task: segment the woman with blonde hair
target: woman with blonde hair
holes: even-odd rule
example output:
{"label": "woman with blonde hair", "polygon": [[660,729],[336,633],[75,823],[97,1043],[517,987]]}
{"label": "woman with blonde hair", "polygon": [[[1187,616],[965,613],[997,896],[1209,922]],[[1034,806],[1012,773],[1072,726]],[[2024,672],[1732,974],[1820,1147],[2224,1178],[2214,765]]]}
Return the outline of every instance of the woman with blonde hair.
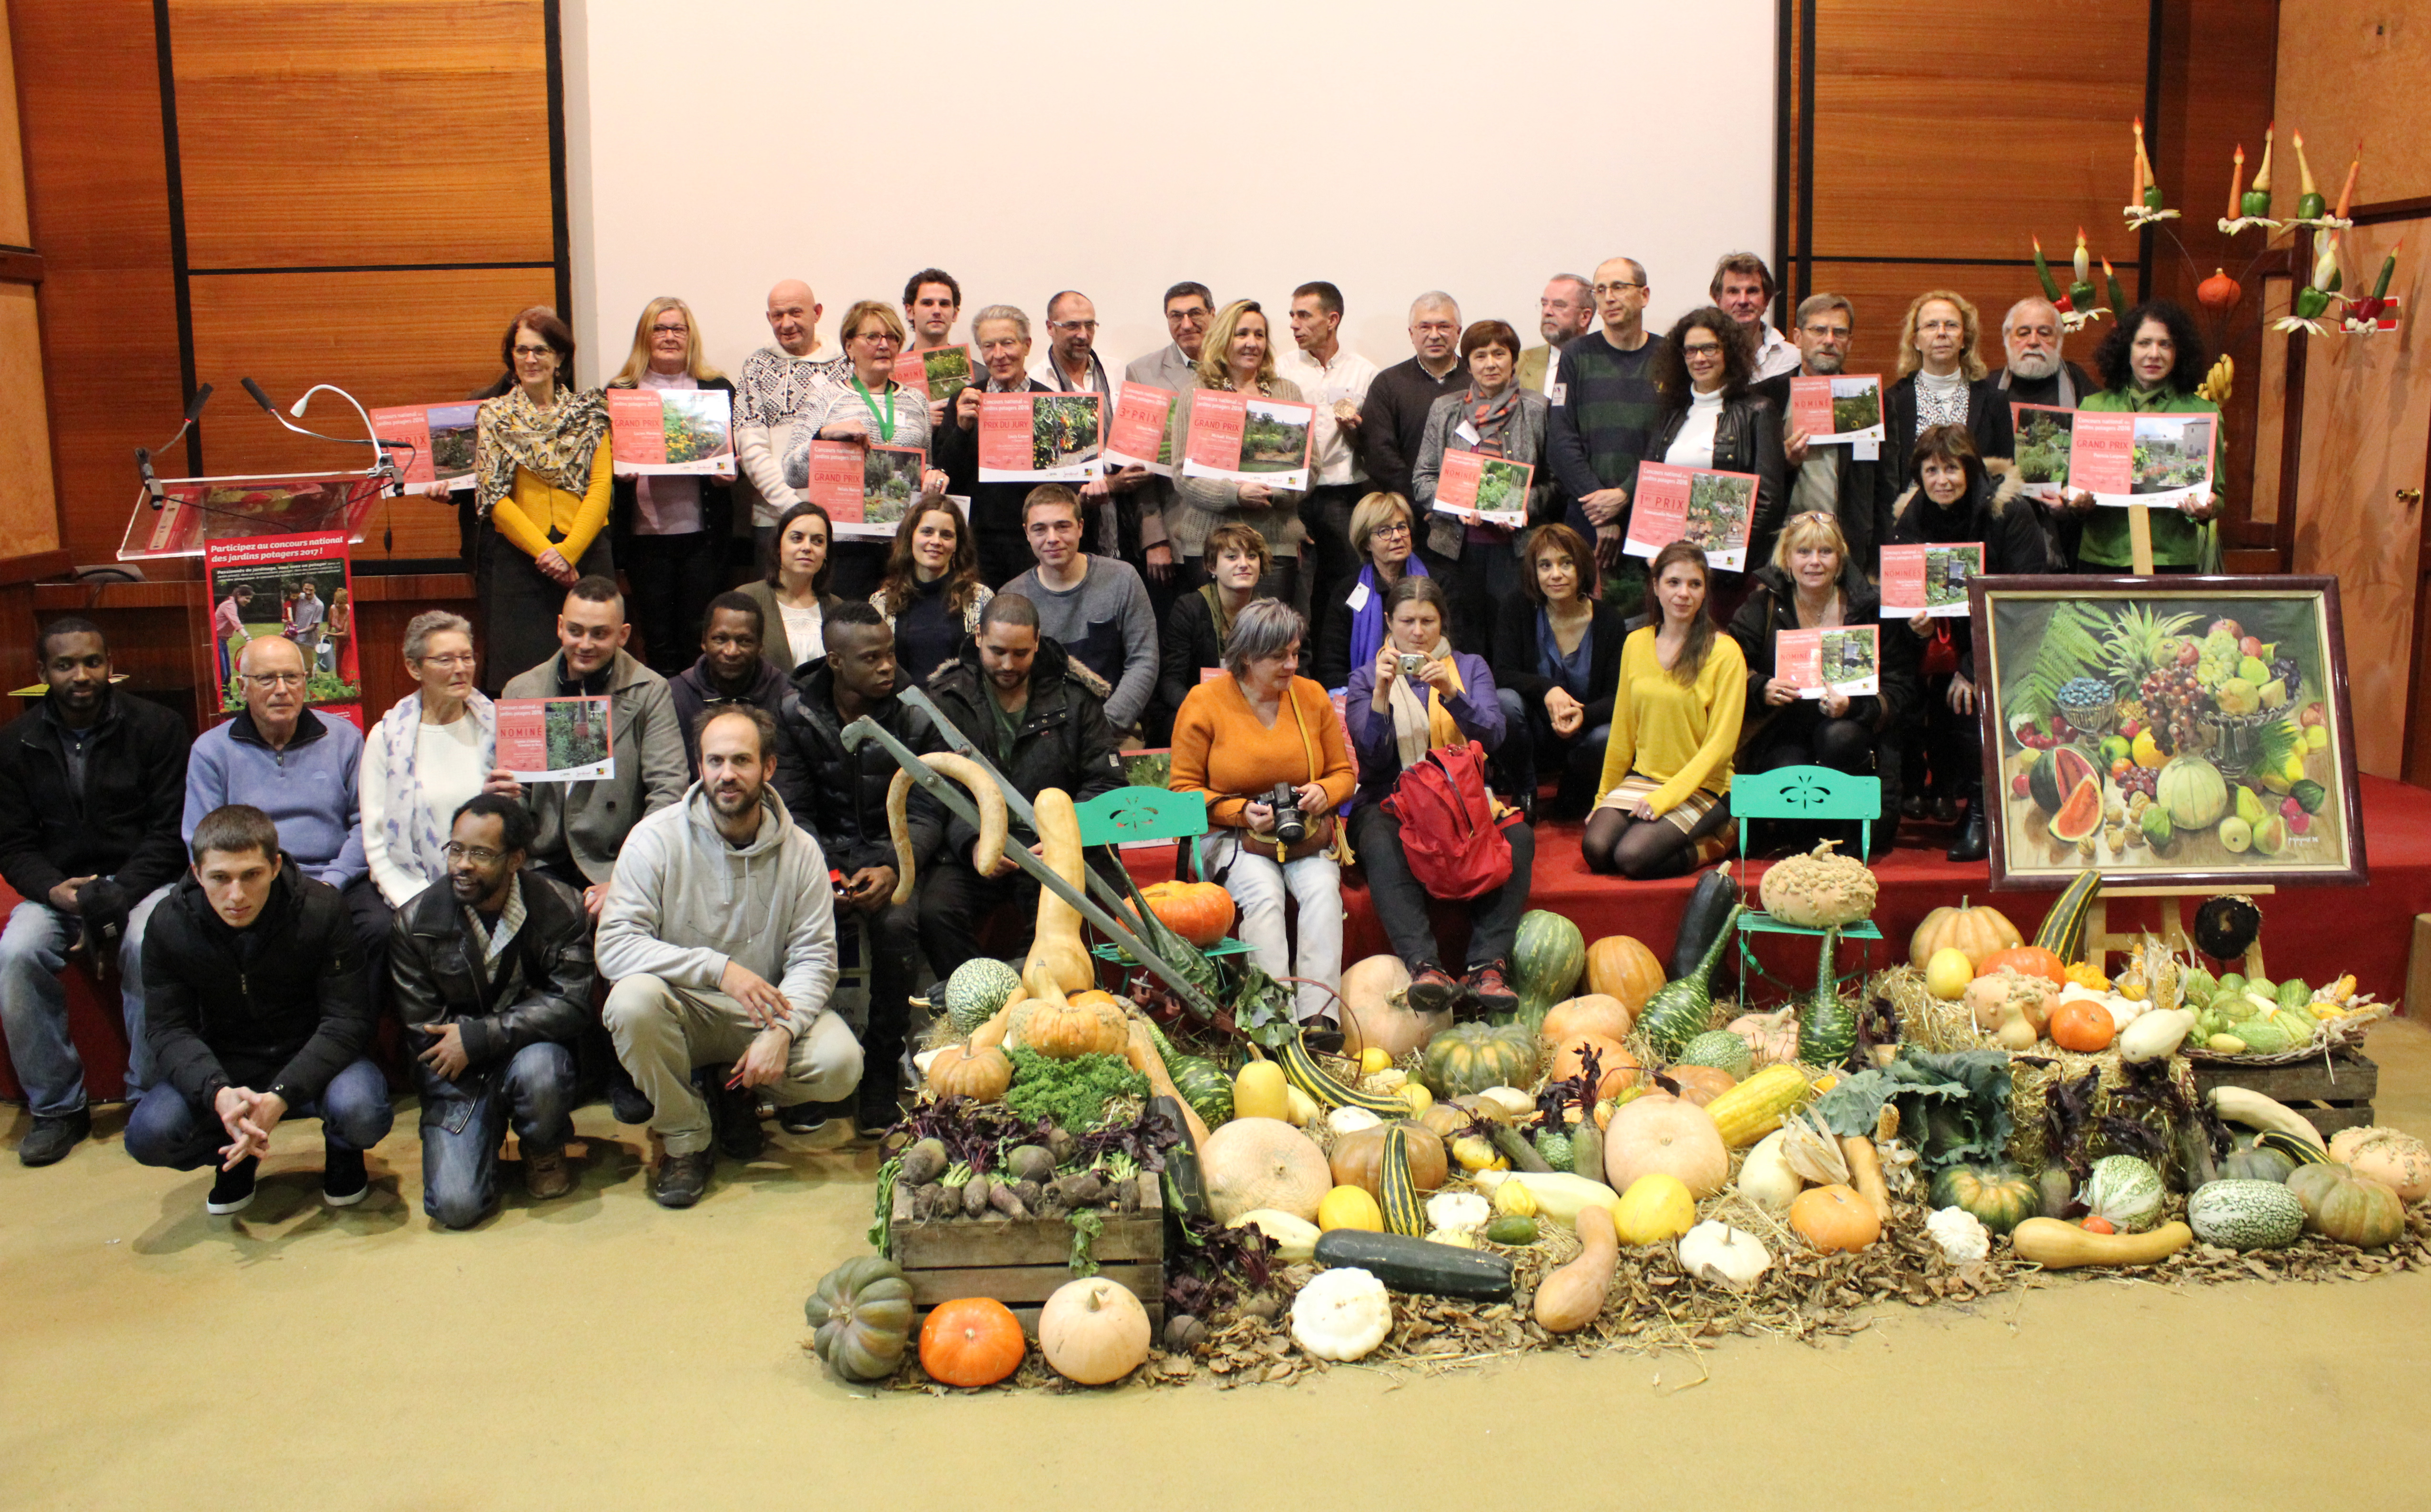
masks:
{"label": "woman with blonde hair", "polygon": [[1329,690],[1345,687],[1351,670],[1371,661],[1387,636],[1383,598],[1404,576],[1430,577],[1422,559],[1416,554],[1414,516],[1408,500],[1400,494],[1380,491],[1366,494],[1352,510],[1349,537],[1353,552],[1364,561],[1359,570],[1332,587],[1333,608],[1326,615],[1313,670],[1315,677]]}
{"label": "woman with blonde hair", "polygon": [[1922,432],[1937,425],[1961,425],[1970,432],[1980,458],[2005,458],[2014,456],[2014,433],[2007,395],[1989,376],[1979,347],[1981,322],[1978,308],[1953,290],[1926,291],[1911,302],[1902,321],[1896,380],[1886,387],[1883,396],[1884,438],[1875,479],[1880,515],[1887,518],[1893,502],[1915,481],[1910,452]]}
{"label": "woman with blonde hair", "polygon": [[[662,676],[677,676],[696,660],[708,601],[718,593],[726,546],[732,529],[730,479],[702,475],[658,475],[615,478],[612,496],[612,530],[616,559],[624,563],[630,592],[630,621],[641,633],[643,659]],[[631,353],[608,388],[690,392],[715,391],[729,395],[727,450],[731,453],[731,381],[704,361],[698,328],[684,300],[663,295],[647,302],[637,324]]]}
{"label": "woman with blonde hair", "polygon": [[[1882,808],[1871,832],[1872,855],[1890,848],[1900,815],[1903,735],[1921,713],[1915,636],[1879,619],[1880,595],[1854,563],[1836,519],[1825,512],[1810,512],[1792,517],[1782,529],[1770,562],[1753,572],[1750,591],[1728,628],[1749,669],[1737,769],[1755,773],[1793,765],[1821,765],[1853,775],[1878,775],[1882,781]],[[1782,630],[1878,625],[1880,694],[1853,696],[1827,688],[1821,699],[1802,698],[1796,683],[1776,676],[1775,647]],[[1845,854],[1857,854],[1857,826],[1820,836],[1842,840]]]}
{"label": "woman with blonde hair", "polygon": [[1642,880],[1674,877],[1728,853],[1730,816],[1727,797],[1746,697],[1746,663],[1735,641],[1718,632],[1705,608],[1711,577],[1704,552],[1685,541],[1675,541],[1659,550],[1650,564],[1650,596],[1657,609],[1656,621],[1634,631],[1625,640],[1598,799],[1582,837],[1583,856],[1591,870]]}
{"label": "woman with blonde hair", "polygon": [[560,649],[554,627],[565,590],[584,575],[613,578],[616,571],[607,529],[612,475],[609,417],[601,392],[571,389],[576,346],[571,331],[553,311],[537,306],[517,314],[505,341],[515,384],[481,405],[476,428],[476,512],[487,525],[477,545],[476,581],[491,643],[486,681],[493,688],[551,658]]}
{"label": "woman with blonde hair", "polygon": [[921,686],[937,667],[958,659],[963,642],[977,630],[981,614],[994,594],[979,578],[977,545],[958,504],[942,496],[908,512],[891,546],[884,580],[869,599],[895,634],[898,685]]}
{"label": "woman with blonde hair", "polygon": [[[885,301],[861,300],[848,307],[836,328],[847,365],[844,377],[810,399],[795,428],[794,440],[781,460],[786,484],[806,494],[810,484],[810,456],[813,440],[916,448],[923,452],[922,489],[910,509],[946,494],[947,476],[937,468],[927,401],[893,378],[894,363],[909,336],[898,310]],[[889,547],[870,527],[854,526],[857,535],[838,541],[833,559],[836,594],[845,598],[866,597],[880,582]]]}
{"label": "woman with blonde hair", "polygon": [[[1183,586],[1196,588],[1208,580],[1203,561],[1208,534],[1219,524],[1236,520],[1258,530],[1275,559],[1262,590],[1287,602],[1295,600],[1300,545],[1307,534],[1297,514],[1303,490],[1275,488],[1262,482],[1241,482],[1185,477],[1178,465],[1171,480],[1175,496],[1165,514],[1165,526],[1183,563]],[[1269,322],[1258,302],[1243,299],[1229,303],[1213,318],[1191,376],[1191,386],[1179,395],[1167,424],[1171,454],[1178,460],[1183,456],[1196,393],[1208,390],[1299,402],[1303,396],[1295,383],[1277,375]]]}
{"label": "woman with blonde hair", "polygon": [[1160,703],[1177,713],[1207,669],[1222,664],[1239,615],[1260,597],[1258,588],[1270,564],[1270,553],[1262,536],[1249,525],[1234,523],[1217,527],[1205,539],[1208,582],[1175,598],[1160,639]]}

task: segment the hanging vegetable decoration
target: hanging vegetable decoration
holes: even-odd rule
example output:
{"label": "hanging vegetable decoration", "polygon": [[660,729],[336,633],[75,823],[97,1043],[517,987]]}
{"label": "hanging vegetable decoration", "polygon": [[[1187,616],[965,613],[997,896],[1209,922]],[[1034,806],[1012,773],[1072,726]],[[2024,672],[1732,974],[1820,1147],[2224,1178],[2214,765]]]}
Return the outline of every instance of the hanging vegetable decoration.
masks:
{"label": "hanging vegetable decoration", "polygon": [[[2398,252],[2402,250],[2404,243],[2402,238],[2385,257],[2377,275],[2372,294],[2361,300],[2351,301],[2342,328],[2350,334],[2370,335],[2383,329],[2382,318],[2391,311],[2392,305],[2386,294],[2393,275]],[[2395,323],[2392,315],[2389,323],[2392,329]]]}
{"label": "hanging vegetable decoration", "polygon": [[2142,119],[2139,114],[2133,122],[2134,146],[2133,176],[2129,203],[2123,209],[2126,227],[2132,230],[2154,222],[2180,217],[2177,210],[2164,208],[2163,196],[2153,171],[2146,147]]}
{"label": "hanging vegetable decoration", "polygon": [[2321,319],[2338,294],[2342,283],[2342,273],[2338,259],[2338,235],[2327,231],[2318,238],[2318,247],[2307,285],[2296,293],[2292,313],[2274,322],[2272,328],[2285,333],[2305,332],[2315,336],[2328,335],[2328,328]]}

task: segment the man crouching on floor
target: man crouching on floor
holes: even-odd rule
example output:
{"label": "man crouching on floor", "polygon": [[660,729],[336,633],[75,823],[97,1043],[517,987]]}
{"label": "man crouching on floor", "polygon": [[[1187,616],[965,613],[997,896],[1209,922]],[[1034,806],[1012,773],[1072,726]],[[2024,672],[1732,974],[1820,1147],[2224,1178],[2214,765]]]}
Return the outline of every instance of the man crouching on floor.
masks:
{"label": "man crouching on floor", "polygon": [[[597,967],[612,985],[603,1015],[620,1060],[652,1105],[664,1151],[651,1192],[662,1206],[689,1208],[705,1191],[717,1147],[743,1160],[757,1155],[762,1137],[756,1109],[760,1087],[780,1107],[851,1095],[862,1074],[862,1052],[850,1027],[827,1005],[838,976],[833,892],[827,861],[814,838],[794,823],[770,783],[776,765],[776,730],[765,710],[741,705],[713,711],[698,729],[699,778],[679,803],[644,818],[624,843],[596,934]],[[714,1067],[724,1138],[713,1136],[711,1108],[691,1084],[693,1069]]]}

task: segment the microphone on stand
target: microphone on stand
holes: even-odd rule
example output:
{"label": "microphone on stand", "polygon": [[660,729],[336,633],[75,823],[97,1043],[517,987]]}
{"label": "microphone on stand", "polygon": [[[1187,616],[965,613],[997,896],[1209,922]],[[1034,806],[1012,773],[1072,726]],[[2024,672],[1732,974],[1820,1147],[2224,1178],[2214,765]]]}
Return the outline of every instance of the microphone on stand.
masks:
{"label": "microphone on stand", "polygon": [[201,386],[190,399],[184,412],[183,421],[177,432],[159,448],[134,448],[140,476],[152,508],[157,511],[164,507],[167,500],[165,491],[153,466],[154,457],[180,444],[196,421],[215,391],[211,384]]}
{"label": "microphone on stand", "polygon": [[[338,444],[373,445],[378,460],[366,473],[385,479],[387,487],[401,492],[401,476],[389,453],[394,450],[411,450],[410,444],[378,438],[364,408],[351,395],[332,384],[319,384],[307,391],[287,413],[282,413],[260,386],[248,377],[241,380],[246,391],[272,419],[294,433]],[[313,395],[325,392],[336,395],[356,410],[367,434],[362,438],[332,436],[296,425],[288,415],[300,418],[306,413]]]}

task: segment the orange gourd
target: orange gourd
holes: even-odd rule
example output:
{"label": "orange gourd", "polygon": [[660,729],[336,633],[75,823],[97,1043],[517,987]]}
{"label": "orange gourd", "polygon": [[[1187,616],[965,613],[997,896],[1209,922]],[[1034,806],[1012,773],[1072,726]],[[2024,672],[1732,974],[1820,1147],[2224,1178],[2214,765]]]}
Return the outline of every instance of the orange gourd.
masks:
{"label": "orange gourd", "polygon": [[1648,946],[1632,936],[1615,935],[1596,940],[1588,949],[1584,976],[1589,994],[1615,998],[1634,1016],[1664,983],[1667,976],[1662,962]]}
{"label": "orange gourd", "polygon": [[2038,976],[2059,988],[2067,985],[2066,968],[2056,953],[2046,948],[2033,945],[2023,945],[2001,949],[1986,957],[1977,967],[1978,976],[2007,966],[2024,974]]}
{"label": "orange gourd", "polygon": [[923,1323],[918,1340],[921,1368],[933,1379],[949,1386],[970,1387],[989,1386],[1008,1378],[1018,1369],[1026,1355],[1026,1342],[1019,1320],[1002,1302],[987,1298],[951,1300],[933,1308]]}
{"label": "orange gourd", "polygon": [[1190,882],[1174,881],[1148,884],[1141,892],[1156,918],[1194,946],[1204,948],[1222,941],[1233,926],[1237,915],[1234,900],[1223,886],[1210,882]]}
{"label": "orange gourd", "polygon": [[1617,1043],[1625,1041],[1635,1019],[1633,1010],[1618,997],[1603,994],[1590,994],[1563,1000],[1549,1010],[1539,1027],[1540,1039],[1549,1047],[1557,1047],[1584,1034],[1597,1034]]}
{"label": "orange gourd", "polygon": [[[1383,1194],[1383,1163],[1388,1125],[1382,1124],[1335,1138],[1328,1156],[1330,1170],[1336,1186],[1356,1186],[1381,1201]],[[1405,1161],[1414,1187],[1424,1193],[1440,1189],[1450,1171],[1444,1140],[1432,1129],[1413,1120],[1400,1123],[1404,1134]]]}
{"label": "orange gourd", "polygon": [[1101,992],[1084,995],[1103,1001],[1036,1002],[1019,1026],[1022,1044],[1049,1059],[1069,1059],[1091,1053],[1123,1053],[1130,1036],[1129,1021],[1110,996]]}
{"label": "orange gourd", "polygon": [[1866,1249],[1881,1236],[1881,1217],[1870,1202],[1849,1185],[1836,1184],[1805,1189],[1791,1202],[1789,1225],[1821,1253],[1831,1253]]}
{"label": "orange gourd", "polygon": [[1931,911],[1911,936],[1911,961],[1920,970],[1926,966],[1935,951],[1945,947],[1960,949],[1979,970],[1985,959],[1996,951],[2024,943],[2017,927],[1996,909],[1988,906],[1969,906],[1963,898],[1960,905],[1940,907]]}
{"label": "orange gourd", "polygon": [[1702,1108],[1736,1085],[1736,1079],[1721,1068],[1699,1066],[1679,1066],[1664,1073],[1680,1085],[1680,1100]]}
{"label": "orange gourd", "polygon": [[2080,1000],[2061,1004],[2050,1016],[2048,1032],[2053,1043],[2064,1050],[2081,1053],[2098,1053],[2110,1046],[2116,1036],[2116,1022],[2109,1011],[2101,1004]]}
{"label": "orange gourd", "polygon": [[1597,1097],[1609,1098],[1645,1080],[1639,1061],[1618,1040],[1603,1034],[1588,1033],[1571,1035],[1562,1043],[1554,1055],[1549,1076],[1555,1081],[1572,1079],[1582,1074],[1585,1050],[1592,1049],[1597,1054],[1600,1070]]}
{"label": "orange gourd", "polygon": [[941,1050],[930,1064],[925,1085],[939,1097],[963,1096],[982,1103],[998,1102],[1009,1088],[1012,1073],[1010,1059],[999,1047],[979,1050],[950,1045]]}

